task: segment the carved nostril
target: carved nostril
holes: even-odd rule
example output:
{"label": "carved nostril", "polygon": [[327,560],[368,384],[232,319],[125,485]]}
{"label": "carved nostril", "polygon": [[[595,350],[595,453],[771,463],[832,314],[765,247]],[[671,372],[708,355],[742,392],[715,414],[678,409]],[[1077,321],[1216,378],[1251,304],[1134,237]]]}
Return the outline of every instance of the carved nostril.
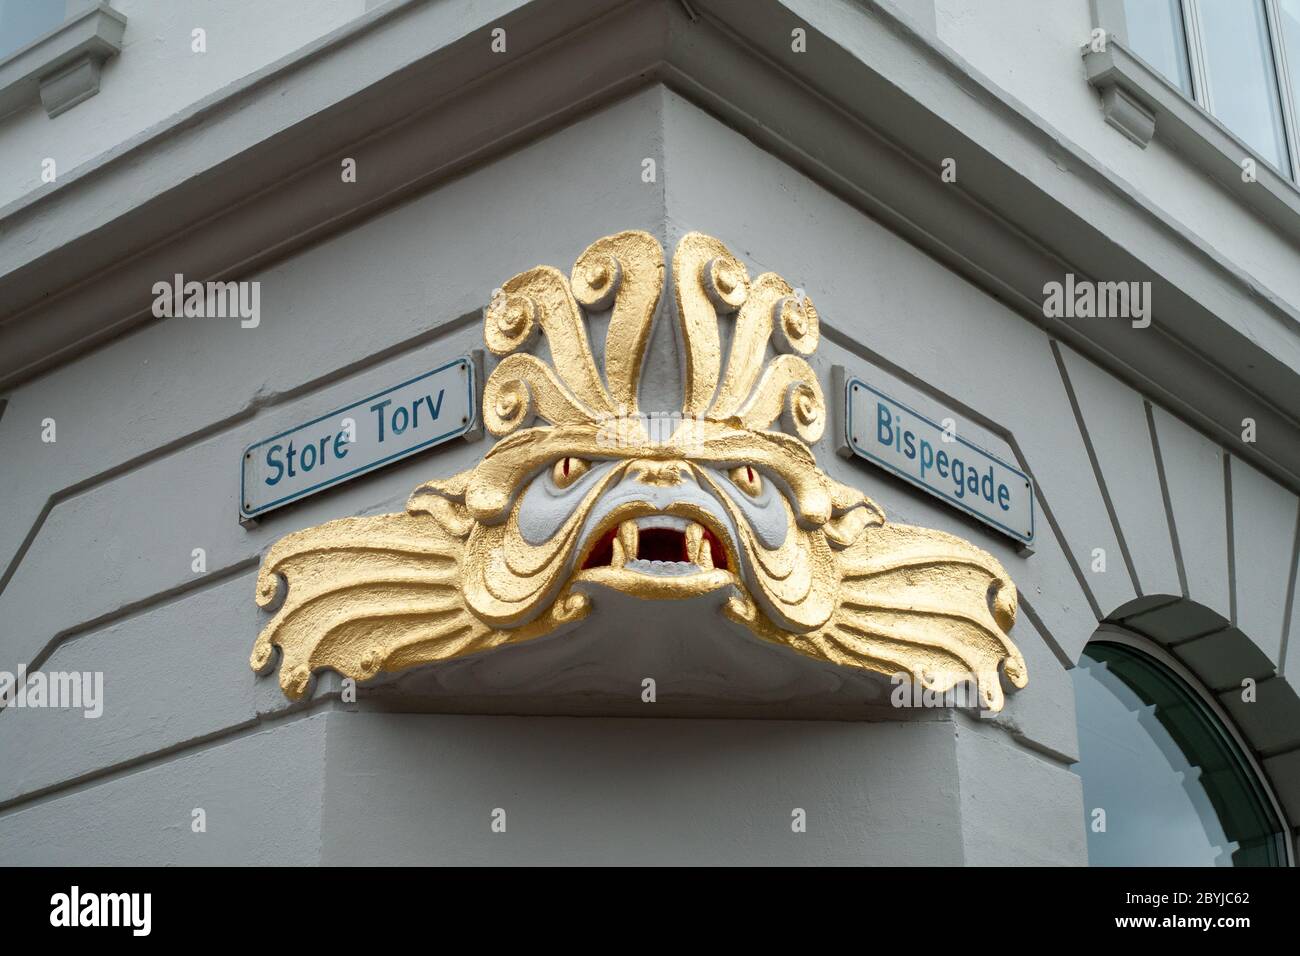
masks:
{"label": "carved nostril", "polygon": [[683,479],[689,473],[686,463],[675,461],[665,462],[644,462],[637,467],[635,474],[638,481],[643,484],[654,486],[674,486],[682,483]]}

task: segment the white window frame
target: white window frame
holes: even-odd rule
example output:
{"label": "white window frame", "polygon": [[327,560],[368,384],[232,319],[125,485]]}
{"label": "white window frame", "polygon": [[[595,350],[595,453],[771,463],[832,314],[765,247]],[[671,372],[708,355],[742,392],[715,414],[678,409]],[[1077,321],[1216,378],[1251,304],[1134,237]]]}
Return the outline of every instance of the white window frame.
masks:
{"label": "white window frame", "polygon": [[1293,180],[1300,181],[1300,125],[1295,99],[1292,69],[1300,70],[1300,60],[1293,65],[1289,62],[1281,26],[1281,15],[1277,0],[1265,0],[1269,37],[1273,55],[1275,79],[1278,84],[1285,133]]}
{"label": "white window frame", "polygon": [[[1124,0],[1090,0],[1094,28],[1105,41],[1098,46],[1096,34],[1084,43],[1081,50],[1087,82],[1098,92],[1103,120],[1142,149],[1157,137],[1186,163],[1203,171],[1237,200],[1291,240],[1300,243],[1300,178],[1300,165],[1293,160],[1293,176],[1286,175],[1213,116],[1194,92],[1205,89],[1204,69],[1191,73],[1194,95],[1134,54],[1129,47]],[[1270,25],[1270,42],[1275,50],[1279,48],[1275,7]],[[1255,162],[1255,176],[1247,178],[1243,174],[1247,157]],[[1288,142],[1288,151],[1300,143],[1299,134]],[[1300,104],[1287,99],[1293,117]],[[1194,55],[1189,48],[1189,64]]]}
{"label": "white window frame", "polygon": [[[1291,83],[1291,66],[1288,62],[1281,29],[1281,18],[1278,0],[1263,0],[1269,46],[1273,66],[1272,77],[1278,91],[1283,128],[1284,146],[1290,169],[1287,179],[1300,183],[1300,122]],[[1178,0],[1192,89],[1190,100],[1212,116],[1216,115],[1208,76],[1200,0]],[[1124,12],[1124,0],[1093,0],[1094,23],[1127,42],[1127,24]],[[1300,62],[1293,67],[1300,71]]]}
{"label": "white window frame", "polygon": [[[1281,18],[1277,0],[1262,0],[1265,12],[1267,37],[1272,61],[1272,78],[1277,88],[1283,128],[1284,145],[1290,169],[1289,179],[1300,182],[1300,126],[1297,122],[1285,49],[1281,29]],[[1212,115],[1216,115],[1208,76],[1200,0],[1179,0],[1192,84],[1194,101]]]}

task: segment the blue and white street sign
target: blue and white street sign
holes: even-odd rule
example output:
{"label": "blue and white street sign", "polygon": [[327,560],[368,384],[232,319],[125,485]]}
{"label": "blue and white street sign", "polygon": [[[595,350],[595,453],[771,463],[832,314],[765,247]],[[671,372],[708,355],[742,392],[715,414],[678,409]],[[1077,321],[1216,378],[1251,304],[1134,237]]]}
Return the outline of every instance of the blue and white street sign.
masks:
{"label": "blue and white street sign", "polygon": [[1029,476],[961,436],[961,424],[950,418],[948,429],[885,394],[858,378],[845,377],[845,443],[850,452],[923,489],[1024,544],[1032,545],[1035,533],[1034,492]]}
{"label": "blue and white street sign", "polygon": [[248,446],[242,455],[240,518],[249,519],[357,477],[428,448],[464,435],[476,427],[476,364],[466,355],[445,365],[308,422]]}

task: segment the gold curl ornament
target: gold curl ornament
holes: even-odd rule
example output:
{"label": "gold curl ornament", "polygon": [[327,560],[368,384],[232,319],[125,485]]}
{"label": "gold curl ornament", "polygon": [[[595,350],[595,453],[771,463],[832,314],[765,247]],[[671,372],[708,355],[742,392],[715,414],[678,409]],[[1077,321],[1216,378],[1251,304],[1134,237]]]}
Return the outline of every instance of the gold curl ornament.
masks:
{"label": "gold curl ornament", "polygon": [[539,327],[535,317],[537,309],[536,304],[525,295],[507,295],[503,290],[497,290],[485,313],[484,336],[486,345],[495,355],[503,356],[515,351],[528,348],[537,338]]}
{"label": "gold curl ornament", "polygon": [[816,349],[819,342],[819,316],[810,298],[799,290],[795,295],[783,298],[778,305],[778,317],[776,328],[775,344],[780,351],[805,355],[811,355]]}

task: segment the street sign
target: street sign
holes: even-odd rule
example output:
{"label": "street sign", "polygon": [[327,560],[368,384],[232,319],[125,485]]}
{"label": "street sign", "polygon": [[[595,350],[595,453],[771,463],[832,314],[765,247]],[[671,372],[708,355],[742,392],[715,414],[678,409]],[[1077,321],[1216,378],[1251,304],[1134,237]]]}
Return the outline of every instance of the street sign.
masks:
{"label": "street sign", "polygon": [[1033,484],[1024,473],[963,437],[963,424],[951,416],[941,425],[859,379],[845,376],[843,400],[844,404],[845,444],[850,452],[917,486],[1026,545],[1032,545],[1035,533]]}
{"label": "street sign", "polygon": [[470,432],[476,427],[476,367],[470,357],[463,356],[440,367],[246,447],[241,460],[240,519],[250,519]]}

